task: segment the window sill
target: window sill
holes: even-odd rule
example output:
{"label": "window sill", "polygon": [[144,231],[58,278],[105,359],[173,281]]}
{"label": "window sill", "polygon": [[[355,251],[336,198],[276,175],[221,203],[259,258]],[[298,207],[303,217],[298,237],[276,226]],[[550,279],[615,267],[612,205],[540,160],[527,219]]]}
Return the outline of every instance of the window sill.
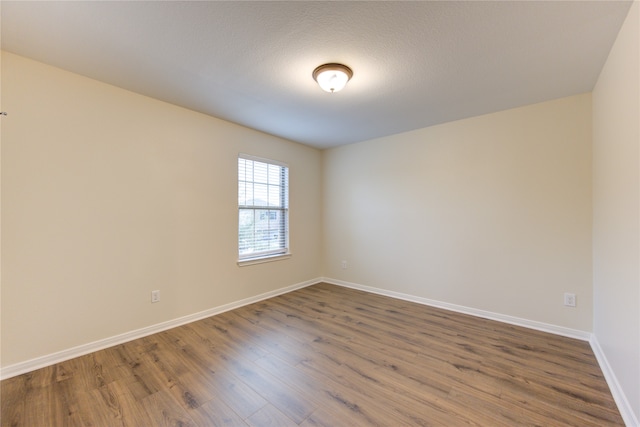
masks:
{"label": "window sill", "polygon": [[242,267],[252,265],[278,261],[291,258],[292,253],[286,253],[284,254],[280,254],[262,257],[258,258],[254,258],[239,260],[237,262],[238,266]]}

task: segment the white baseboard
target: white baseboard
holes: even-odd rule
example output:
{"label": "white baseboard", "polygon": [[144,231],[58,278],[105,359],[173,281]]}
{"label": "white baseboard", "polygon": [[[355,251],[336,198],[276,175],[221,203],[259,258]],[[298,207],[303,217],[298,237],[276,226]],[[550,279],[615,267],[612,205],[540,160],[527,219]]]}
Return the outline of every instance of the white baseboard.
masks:
{"label": "white baseboard", "polygon": [[387,290],[353,283],[329,278],[322,278],[322,282],[364,291],[390,297],[457,312],[519,326],[585,341],[589,341],[592,333],[531,320],[516,317],[472,308],[416,296]]}
{"label": "white baseboard", "polygon": [[0,379],[6,379],[81,356],[113,346],[127,342],[212,316],[247,305],[280,295],[318,283],[322,279],[313,279],[237,301],[196,313],[121,334],[64,350],[54,353],[0,368]]}
{"label": "white baseboard", "polygon": [[640,427],[640,422],[635,415],[633,410],[608,361],[605,354],[600,345],[595,335],[593,333],[589,342],[594,353],[608,385],[626,426],[631,427]]}
{"label": "white baseboard", "polygon": [[505,315],[420,297],[372,287],[328,278],[322,278],[322,282],[364,291],[390,297],[435,307],[511,324],[589,342],[618,408],[627,427],[640,427],[640,423],[636,417],[627,398],[607,360],[605,355],[594,334],[588,332]]}
{"label": "white baseboard", "polygon": [[58,363],[163,331],[283,294],[322,282],[359,290],[475,316],[582,340],[589,341],[622,416],[627,426],[632,427],[640,427],[639,423],[602,350],[595,336],[588,332],[505,315],[387,290],[372,287],[324,277],[303,282],[199,312],[115,336],[82,345],[26,361],[0,368],[0,379],[5,379]]}

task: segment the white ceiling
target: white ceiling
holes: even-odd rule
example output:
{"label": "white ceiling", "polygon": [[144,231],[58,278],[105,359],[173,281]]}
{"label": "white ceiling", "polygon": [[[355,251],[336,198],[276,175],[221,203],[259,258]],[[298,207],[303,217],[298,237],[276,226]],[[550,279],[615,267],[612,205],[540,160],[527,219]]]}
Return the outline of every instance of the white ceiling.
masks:
{"label": "white ceiling", "polygon": [[[149,96],[319,148],[337,146],[519,106],[591,91],[632,2],[628,1],[582,1],[354,2],[272,1],[190,2],[182,1],[124,2],[28,2],[1,1],[3,49]],[[341,62],[352,68],[355,76],[342,92],[334,94],[323,92],[310,77],[315,67],[328,62]]]}

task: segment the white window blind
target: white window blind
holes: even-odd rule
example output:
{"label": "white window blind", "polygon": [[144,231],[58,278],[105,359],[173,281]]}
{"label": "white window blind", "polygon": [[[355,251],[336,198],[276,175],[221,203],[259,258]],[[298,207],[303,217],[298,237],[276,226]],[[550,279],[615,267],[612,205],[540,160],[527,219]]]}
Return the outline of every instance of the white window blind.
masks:
{"label": "white window blind", "polygon": [[244,155],[240,155],[238,159],[238,204],[239,208],[238,229],[239,260],[245,260],[259,258],[288,253],[288,191],[289,173],[286,165],[273,161]]}

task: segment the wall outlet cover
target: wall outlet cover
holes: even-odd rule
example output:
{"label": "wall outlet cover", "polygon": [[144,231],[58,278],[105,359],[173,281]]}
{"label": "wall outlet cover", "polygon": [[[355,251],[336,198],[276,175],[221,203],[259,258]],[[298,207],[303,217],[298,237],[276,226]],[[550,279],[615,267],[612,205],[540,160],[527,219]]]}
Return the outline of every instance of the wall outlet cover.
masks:
{"label": "wall outlet cover", "polygon": [[565,293],[564,296],[564,305],[570,307],[576,307],[576,295],[572,293]]}

